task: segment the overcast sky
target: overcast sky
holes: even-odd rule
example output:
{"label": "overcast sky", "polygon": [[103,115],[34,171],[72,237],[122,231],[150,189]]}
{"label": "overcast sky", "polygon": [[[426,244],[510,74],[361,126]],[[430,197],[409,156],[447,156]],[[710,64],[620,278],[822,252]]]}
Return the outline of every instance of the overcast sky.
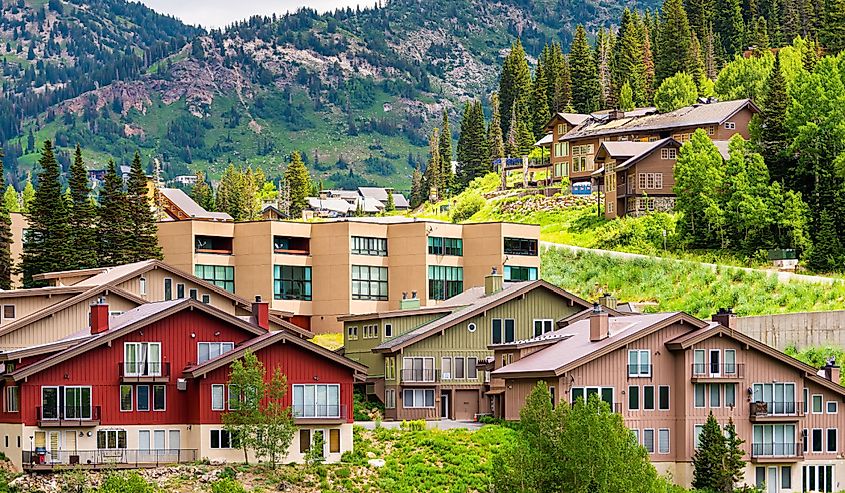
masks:
{"label": "overcast sky", "polygon": [[241,20],[257,14],[268,15],[275,13],[284,13],[305,6],[315,9],[320,12],[332,10],[338,7],[354,6],[360,3],[369,4],[358,0],[190,0],[138,0],[161,13],[173,15],[189,24],[199,24],[205,27],[222,27],[234,21]]}

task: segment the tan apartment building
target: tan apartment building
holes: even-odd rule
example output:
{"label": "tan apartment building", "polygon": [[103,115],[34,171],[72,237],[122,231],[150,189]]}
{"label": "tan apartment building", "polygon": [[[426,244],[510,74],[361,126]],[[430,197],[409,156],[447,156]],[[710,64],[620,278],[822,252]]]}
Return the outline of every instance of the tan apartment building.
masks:
{"label": "tan apartment building", "polygon": [[483,284],[485,275],[494,267],[511,281],[539,279],[539,226],[507,223],[456,224],[396,217],[379,218],[352,218],[313,223],[276,221],[232,222],[189,220],[158,223],[160,242],[166,263],[244,297],[260,296],[271,301],[273,309],[294,313],[292,322],[315,332],[338,332],[343,328],[338,316],[382,312],[399,309],[402,298],[418,298],[421,307],[436,305],[463,292],[465,287]]}
{"label": "tan apartment building", "polygon": [[490,414],[486,366],[494,353],[487,347],[495,343],[513,342],[553,331],[557,320],[573,318],[591,309],[588,302],[544,281],[504,282],[502,274],[494,273],[486,277],[484,286],[474,287],[438,305],[420,308],[416,300],[404,300],[405,309],[344,317],[344,356],[368,367],[367,392],[379,398],[385,405],[386,419],[437,419],[444,418],[471,420],[483,414]]}
{"label": "tan apartment building", "polygon": [[842,490],[845,465],[840,430],[845,429],[845,413],[838,412],[845,399],[845,389],[839,383],[839,368],[831,363],[821,372],[733,329],[733,314],[720,311],[710,323],[680,312],[612,317],[598,308],[589,317],[545,335],[508,344],[490,345],[495,354],[490,393],[501,392],[502,399],[495,408],[496,415],[515,421],[530,390],[541,380],[548,384],[554,401],[570,402],[595,395],[621,415],[660,473],[669,473],[678,484],[689,486],[692,480],[692,459],[700,431],[711,411],[721,425],[733,420],[746,453],[745,483],[764,487],[767,493],[798,491],[831,492]]}

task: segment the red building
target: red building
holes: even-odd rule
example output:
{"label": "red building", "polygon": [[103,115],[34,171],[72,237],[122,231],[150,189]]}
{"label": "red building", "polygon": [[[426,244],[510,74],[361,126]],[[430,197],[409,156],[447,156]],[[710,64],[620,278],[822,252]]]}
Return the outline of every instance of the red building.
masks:
{"label": "red building", "polygon": [[188,461],[204,458],[222,461],[243,459],[243,452],[235,447],[222,424],[222,415],[230,409],[227,384],[230,364],[249,350],[265,364],[268,381],[277,367],[287,377],[288,389],[284,404],[290,406],[300,428],[285,461],[300,461],[318,432],[324,434],[326,460],[338,460],[343,451],[352,450],[352,386],[357,374],[367,371],[363,366],[285,330],[270,332],[268,303],[254,302],[251,316],[236,316],[189,298],[146,304],[112,317],[105,302],[91,306],[90,327],[61,341],[4,352],[3,408],[0,414],[0,448],[18,467],[47,467],[57,464],[147,464]]}

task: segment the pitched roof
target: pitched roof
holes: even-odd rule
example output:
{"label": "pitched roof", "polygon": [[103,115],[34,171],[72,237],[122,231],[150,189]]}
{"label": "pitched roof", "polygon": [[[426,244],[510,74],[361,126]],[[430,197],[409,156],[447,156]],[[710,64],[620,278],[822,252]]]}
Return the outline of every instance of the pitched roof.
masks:
{"label": "pitched roof", "polygon": [[593,116],[560,138],[565,141],[584,138],[638,132],[655,131],[712,124],[720,124],[747,106],[756,112],[760,111],[748,98],[738,100],[700,104],[684,107],[668,113],[627,112],[620,118],[610,119],[607,115]]}
{"label": "pitched roof", "polygon": [[394,201],[395,207],[400,208],[409,208],[410,204],[407,198],[403,194],[399,193],[394,193],[392,194]]}
{"label": "pitched roof", "polygon": [[553,114],[546,126],[547,129],[554,121],[558,119],[562,119],[571,125],[575,126],[579,125],[591,116],[587,114],[572,113],[564,112],[558,112]]}
{"label": "pitched roof", "polygon": [[373,198],[381,202],[386,202],[388,195],[387,189],[380,187],[358,187],[358,191],[361,196],[366,197]]}
{"label": "pitched roof", "polygon": [[534,144],[535,147],[550,146],[553,142],[553,135],[552,133],[548,133]]}
{"label": "pitched roof", "polygon": [[[647,334],[676,322],[690,323],[693,328],[705,328],[708,323],[681,312],[641,315],[632,315],[608,318],[608,338],[595,342],[590,340],[590,319],[585,319],[543,336],[562,339],[553,345],[531,354],[493,372],[493,376],[504,377],[515,375],[531,375],[558,376],[564,372],[581,365],[623,346],[633,339],[637,339]],[[528,344],[535,341],[528,340],[522,344]]]}
{"label": "pitched roof", "polygon": [[222,212],[214,212],[208,211],[195,202],[193,199],[180,189],[174,188],[158,188],[159,192],[172,204],[183,212],[187,217],[198,219],[204,219],[220,221],[231,221],[234,219],[229,214]]}
{"label": "pitched roof", "polygon": [[308,207],[314,210],[326,210],[342,214],[346,214],[355,209],[355,206],[341,198],[330,198],[322,199],[318,197],[307,197]]}
{"label": "pitched roof", "polygon": [[219,319],[237,326],[242,329],[257,335],[262,335],[268,333],[263,329],[212,306],[189,298],[168,301],[147,303],[109,319],[110,326],[108,330],[54,355],[15,371],[10,375],[13,380],[18,381],[74,357],[81,355],[90,350],[138,329],[142,328],[178,312],[187,309],[203,312]]}
{"label": "pitched roof", "polygon": [[621,158],[629,158],[640,154],[654,147],[654,142],[626,141],[605,141],[600,145],[599,149],[604,148],[606,153],[612,158],[616,159]]}
{"label": "pitched roof", "polygon": [[0,351],[0,361],[9,361],[34,356],[53,353],[67,349],[77,345],[84,341],[94,337],[88,330],[86,334],[77,334],[55,341],[43,344],[34,345],[26,347]]}
{"label": "pitched roof", "polygon": [[569,300],[570,304],[577,304],[583,307],[592,306],[588,302],[554,285],[542,280],[506,283],[502,290],[492,294],[480,296],[476,300],[457,310],[445,316],[432,321],[406,333],[384,342],[373,348],[372,352],[380,352],[389,353],[394,352],[438,332],[463,322],[485,311],[505,303],[538,288],[546,289],[564,298]]}
{"label": "pitched roof", "polygon": [[632,156],[617,166],[616,170],[621,171],[629,168],[638,162],[650,155],[657,150],[667,145],[672,145],[680,147],[681,143],[670,137],[649,143],[650,145],[642,150],[637,154]]}
{"label": "pitched roof", "polygon": [[337,317],[339,321],[355,321],[392,318],[429,314],[448,313],[471,304],[484,297],[485,287],[472,287],[453,297],[434,305],[420,307],[415,309],[393,310],[363,314],[348,315]]}
{"label": "pitched roof", "polygon": [[255,352],[263,348],[281,341],[290,342],[312,352],[348,367],[359,373],[366,374],[367,367],[335,352],[306,340],[296,337],[292,337],[283,331],[278,331],[267,333],[252,339],[232,350],[200,364],[194,365],[184,369],[183,374],[189,378],[195,378],[226,365],[239,358],[247,351]]}

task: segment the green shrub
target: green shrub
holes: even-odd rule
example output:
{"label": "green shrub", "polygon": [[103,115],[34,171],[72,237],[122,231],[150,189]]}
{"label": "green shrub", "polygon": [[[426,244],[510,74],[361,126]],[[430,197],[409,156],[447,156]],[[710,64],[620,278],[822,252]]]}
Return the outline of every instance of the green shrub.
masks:
{"label": "green shrub", "polygon": [[378,411],[378,416],[384,416],[384,404],[376,400],[369,400],[367,396],[358,390],[355,390],[353,394],[353,417],[355,421],[368,421],[372,420]]}
{"label": "green shrub", "polygon": [[97,490],[98,493],[156,493],[157,489],[154,485],[146,480],[137,473],[133,472],[128,474],[118,473],[109,474]]}
{"label": "green shrub", "polygon": [[402,421],[400,428],[403,431],[426,431],[426,424],[425,420],[420,419],[422,420]]}
{"label": "green shrub", "polygon": [[232,478],[226,477],[217,481],[212,484],[211,489],[212,493],[246,493],[245,489],[239,482]]}
{"label": "green shrub", "polygon": [[461,194],[458,198],[451,214],[452,221],[456,223],[462,222],[467,220],[482,209],[485,206],[486,202],[484,198],[479,194],[468,191]]}

